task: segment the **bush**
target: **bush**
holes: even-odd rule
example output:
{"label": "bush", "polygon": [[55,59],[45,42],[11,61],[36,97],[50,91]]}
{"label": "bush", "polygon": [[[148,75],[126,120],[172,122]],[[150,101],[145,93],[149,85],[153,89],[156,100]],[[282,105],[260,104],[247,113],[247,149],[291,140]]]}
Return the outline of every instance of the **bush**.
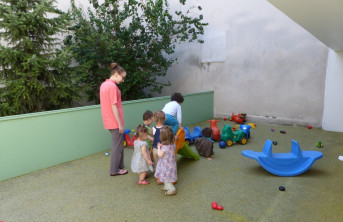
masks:
{"label": "bush", "polygon": [[[68,36],[65,40],[65,44],[71,47],[74,55],[78,64],[78,73],[82,73],[80,83],[85,86],[88,99],[99,102],[99,87],[104,80],[109,78],[110,72],[109,67],[111,62],[116,62],[124,68],[127,72],[127,77],[124,84],[119,85],[123,96],[123,100],[139,99],[151,96],[151,92],[161,92],[164,86],[169,86],[171,83],[161,81],[159,77],[165,76],[169,67],[176,61],[169,56],[173,53],[177,44],[186,41],[192,41],[197,40],[200,44],[202,41],[198,40],[198,36],[204,33],[203,27],[208,24],[202,22],[204,16],[192,17],[189,16],[190,12],[195,10],[200,11],[201,7],[192,7],[185,13],[177,11],[172,16],[167,0],[147,0],[143,1],[129,0],[105,0],[104,4],[99,4],[97,0],[89,0],[93,7],[88,9],[87,13],[75,4],[74,0],[72,0],[72,11],[74,24],[69,30],[73,30],[73,34]],[[184,5],[186,0],[184,0],[179,3]]]}

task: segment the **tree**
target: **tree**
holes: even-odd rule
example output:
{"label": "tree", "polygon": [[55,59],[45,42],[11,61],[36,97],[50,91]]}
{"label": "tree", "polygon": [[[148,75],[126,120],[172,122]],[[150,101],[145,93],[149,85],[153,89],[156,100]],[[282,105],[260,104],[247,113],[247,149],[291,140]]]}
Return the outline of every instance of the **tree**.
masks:
{"label": "tree", "polygon": [[61,49],[58,45],[62,40],[58,40],[58,36],[64,32],[70,21],[70,15],[59,10],[54,7],[55,0],[2,0],[0,4],[0,37],[2,41],[6,42],[5,46],[0,43],[0,116],[26,113],[70,107],[78,97],[79,91],[75,77],[69,66],[72,61],[72,55],[69,49],[65,48]]}
{"label": "tree", "polygon": [[[149,92],[160,92],[164,86],[170,85],[170,83],[161,81],[158,77],[165,76],[169,67],[174,63],[176,59],[167,56],[174,53],[176,45],[182,42],[198,40],[199,44],[203,42],[197,38],[205,32],[203,28],[207,23],[202,22],[204,16],[190,17],[190,13],[194,11],[201,11],[201,6],[197,7],[193,6],[184,12],[175,10],[175,14],[171,14],[167,0],[106,0],[101,4],[96,0],[88,0],[93,7],[88,9],[87,14],[72,0],[72,7],[74,26],[70,28],[75,32],[65,39],[65,44],[71,47],[79,67],[83,74],[81,78],[81,84],[85,85],[87,94],[89,100],[99,101],[99,86],[105,79],[109,77],[110,72],[109,67],[111,62],[116,62],[122,66],[127,72],[127,77],[124,84],[118,85],[121,89],[124,100],[138,99],[151,96]],[[180,0],[181,5],[185,5],[186,0]]]}

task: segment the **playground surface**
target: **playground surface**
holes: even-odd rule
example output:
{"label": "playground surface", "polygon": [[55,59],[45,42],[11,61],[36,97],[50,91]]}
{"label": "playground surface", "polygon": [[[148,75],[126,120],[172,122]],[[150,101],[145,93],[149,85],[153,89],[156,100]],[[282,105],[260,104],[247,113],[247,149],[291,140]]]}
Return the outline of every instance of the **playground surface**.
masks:
{"label": "playground surface", "polygon": [[[109,172],[110,157],[105,155],[109,150],[97,154],[18,177],[0,182],[0,221],[8,222],[29,221],[136,221],[274,221],[327,221],[334,222],[343,220],[343,162],[337,159],[343,155],[343,133],[331,132],[313,128],[309,129],[303,126],[290,126],[256,123],[258,127],[250,130],[251,136],[246,145],[236,144],[224,149],[219,148],[219,144],[215,141],[213,160],[207,160],[201,156],[199,160],[188,159],[178,156],[178,181],[176,185],[177,195],[165,197],[161,185],[157,185],[152,175],[148,179],[151,185],[137,185],[137,174],[132,173],[130,167],[133,148],[124,148],[125,156],[125,166],[129,171],[129,175],[110,177]],[[252,150],[261,152],[267,139],[277,141],[277,145],[273,145],[273,153],[290,153],[292,139],[296,140],[303,150],[319,151],[323,153],[323,157],[315,162],[309,170],[300,175],[292,177],[280,177],[272,174],[263,169],[256,161],[246,158],[240,153],[244,150]],[[209,127],[208,121],[204,121],[190,126],[191,131],[196,125],[202,128]],[[224,207],[223,211],[211,209],[212,200]],[[220,120],[217,128],[222,129],[224,124],[237,125],[232,122]],[[317,141],[322,141],[323,148],[316,148]],[[280,186],[285,187],[286,191],[279,191]],[[282,134],[279,130],[285,130],[287,134]],[[196,152],[194,146],[189,146]]]}

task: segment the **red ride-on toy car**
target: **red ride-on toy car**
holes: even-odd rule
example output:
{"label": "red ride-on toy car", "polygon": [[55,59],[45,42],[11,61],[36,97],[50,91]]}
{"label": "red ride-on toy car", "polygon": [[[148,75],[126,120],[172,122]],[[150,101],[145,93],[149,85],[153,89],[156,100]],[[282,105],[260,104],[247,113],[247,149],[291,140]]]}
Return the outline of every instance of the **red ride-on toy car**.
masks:
{"label": "red ride-on toy car", "polygon": [[211,130],[212,128],[212,138],[214,141],[218,141],[220,138],[220,131],[218,127],[217,126],[217,122],[219,122],[219,120],[211,119],[213,120],[209,120],[207,121],[211,123],[210,126]]}
{"label": "red ride-on toy car", "polygon": [[124,147],[129,146],[134,146],[134,142],[136,139],[136,138],[133,134],[132,136],[132,140],[130,137],[130,132],[131,132],[135,131],[131,129],[125,129],[124,132],[124,140],[123,145]]}
{"label": "red ride-on toy car", "polygon": [[240,113],[236,115],[233,113],[232,112],[232,116],[228,119],[231,121],[235,121],[237,123],[242,123],[246,121],[246,113]]}

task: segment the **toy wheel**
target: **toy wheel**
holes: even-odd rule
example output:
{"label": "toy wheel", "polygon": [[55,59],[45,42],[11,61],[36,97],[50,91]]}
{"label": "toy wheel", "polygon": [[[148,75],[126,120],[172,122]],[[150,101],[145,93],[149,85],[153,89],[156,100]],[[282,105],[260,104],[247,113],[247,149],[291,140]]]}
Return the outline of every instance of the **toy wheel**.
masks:
{"label": "toy wheel", "polygon": [[185,142],[188,146],[190,143],[190,141],[189,140],[185,140]]}
{"label": "toy wheel", "polygon": [[245,137],[241,139],[241,144],[244,145],[247,143],[247,139]]}
{"label": "toy wheel", "polygon": [[127,145],[127,143],[124,139],[123,144],[123,146],[126,147]]}
{"label": "toy wheel", "polygon": [[226,145],[229,147],[233,144],[232,139],[231,141],[230,139],[226,141]]}

